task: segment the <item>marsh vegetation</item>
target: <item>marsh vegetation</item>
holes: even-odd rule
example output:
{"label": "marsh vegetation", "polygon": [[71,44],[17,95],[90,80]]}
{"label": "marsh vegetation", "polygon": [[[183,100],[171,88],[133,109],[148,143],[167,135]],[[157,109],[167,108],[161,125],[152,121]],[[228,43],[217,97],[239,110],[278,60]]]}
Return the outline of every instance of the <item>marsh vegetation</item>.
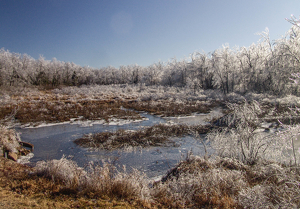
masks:
{"label": "marsh vegetation", "polygon": [[154,146],[152,147],[163,146],[176,146],[176,142],[169,139],[172,137],[179,137],[190,134],[190,135],[195,131],[199,132],[203,134],[208,132],[212,126],[190,126],[183,124],[169,125],[163,124],[153,125],[153,126],[137,130],[127,130],[119,129],[114,132],[102,132],[93,134],[85,135],[81,138],[76,139],[74,142],[78,145],[85,147],[91,147],[110,150],[117,149],[132,147],[147,147]]}
{"label": "marsh vegetation", "polygon": [[[100,163],[90,162],[81,168],[75,160],[68,158],[41,160],[33,167],[13,163],[0,157],[0,185],[8,192],[38,198],[45,194],[45,199],[39,203],[25,204],[31,208],[35,204],[56,206],[51,200],[57,200],[57,207],[106,207],[116,204],[126,208],[130,202],[134,207],[161,208],[295,208],[300,207],[299,150],[299,99],[300,37],[299,19],[291,18],[292,26],[285,37],[273,42],[269,40],[268,31],[263,32],[261,41],[246,48],[230,49],[228,45],[209,54],[193,53],[189,60],[178,61],[174,59],[167,63],[157,63],[147,67],[133,65],[114,68],[93,69],[55,60],[49,61],[42,59],[35,60],[26,55],[21,55],[0,49],[0,108],[1,130],[0,143],[1,149],[13,153],[21,152],[18,134],[12,128],[18,126],[26,127],[63,122],[74,122],[97,121],[107,125],[117,120],[130,121],[146,120],[141,116],[141,112],[146,112],[166,119],[182,117],[194,117],[200,114],[207,114],[216,107],[222,107],[223,116],[207,118],[206,125],[173,123],[157,124],[132,130],[120,129],[90,133],[78,137],[74,142],[83,147],[102,149],[110,152],[130,147],[145,147],[172,146],[177,145],[173,137],[192,136],[203,145],[204,154],[200,156],[194,155],[191,151],[158,180],[151,179],[144,173],[136,169],[116,166],[115,162],[104,160]],[[209,147],[215,153],[207,153]],[[66,200],[66,205],[62,204],[62,200]],[[101,200],[109,200],[106,204]]]}

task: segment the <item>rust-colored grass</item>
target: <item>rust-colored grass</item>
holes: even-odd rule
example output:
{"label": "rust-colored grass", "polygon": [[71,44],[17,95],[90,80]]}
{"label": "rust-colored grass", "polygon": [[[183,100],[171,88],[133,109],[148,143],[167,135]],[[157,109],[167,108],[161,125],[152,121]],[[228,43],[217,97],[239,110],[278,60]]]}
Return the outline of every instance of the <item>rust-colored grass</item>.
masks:
{"label": "rust-colored grass", "polygon": [[31,176],[29,173],[34,172],[34,168],[33,168],[19,164],[7,159],[0,157],[0,208],[145,208],[146,206],[138,202],[125,200],[102,196],[102,198],[95,196],[92,198],[87,196],[72,192],[66,188],[64,184],[59,182],[54,182],[50,179],[32,174]]}
{"label": "rust-colored grass", "polygon": [[150,113],[167,117],[175,116],[190,115],[193,113],[209,113],[211,109],[212,108],[219,104],[211,104],[199,103],[196,101],[188,101],[180,102],[180,103],[172,101],[167,100],[151,101],[153,100],[145,101],[138,101],[134,100],[132,101],[127,101],[126,103],[122,103],[124,107],[134,109],[140,111],[145,111]]}
{"label": "rust-colored grass", "polygon": [[70,121],[71,118],[81,118],[81,120],[104,120],[108,121],[111,117],[122,119],[130,119],[134,120],[141,119],[140,115],[134,111],[123,109],[122,110],[121,105],[119,102],[111,100],[101,101],[103,100],[95,101],[81,101],[57,100],[34,100],[30,101],[24,101],[17,104],[11,104],[5,105],[0,107],[0,118],[4,118],[15,112],[14,119],[23,124],[29,123],[46,122],[50,122],[50,123]]}
{"label": "rust-colored grass", "polygon": [[209,131],[211,127],[209,125],[205,126],[189,126],[185,124],[165,125],[167,124],[158,124],[146,128],[135,131],[128,131],[121,129],[114,132],[103,132],[92,134],[85,135],[81,138],[75,140],[74,143],[83,147],[89,147],[100,148],[108,150],[112,150],[121,148],[134,147],[144,147],[155,146],[176,145],[173,141],[169,140],[170,137],[178,137],[190,134],[192,130],[196,131],[201,134]]}

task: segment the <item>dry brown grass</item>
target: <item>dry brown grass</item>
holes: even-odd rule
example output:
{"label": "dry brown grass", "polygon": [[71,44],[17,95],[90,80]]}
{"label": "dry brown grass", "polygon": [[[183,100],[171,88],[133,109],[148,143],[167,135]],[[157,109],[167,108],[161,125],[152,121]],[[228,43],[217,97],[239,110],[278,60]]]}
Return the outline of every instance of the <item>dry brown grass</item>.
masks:
{"label": "dry brown grass", "polygon": [[[299,169],[285,166],[270,162],[264,162],[254,165],[246,165],[237,160],[226,158],[206,159],[191,155],[171,170],[160,182],[157,182],[149,189],[148,182],[142,174],[136,170],[130,173],[118,172],[112,164],[105,163],[101,166],[90,164],[86,171],[81,173],[75,170],[80,169],[71,161],[64,158],[60,160],[45,162],[35,168],[28,167],[0,157],[0,204],[6,208],[54,208],[115,208],[243,208],[297,208],[300,204]],[[68,166],[71,170],[66,169]]]}
{"label": "dry brown grass", "polygon": [[81,146],[86,147],[91,147],[104,149],[111,150],[122,148],[135,147],[163,146],[171,146],[176,144],[168,138],[175,136],[178,137],[190,134],[192,130],[197,132],[201,134],[206,133],[212,128],[209,126],[189,126],[185,124],[166,125],[165,123],[156,125],[135,131],[128,131],[121,129],[114,132],[103,132],[92,134],[85,135],[81,138],[75,140],[74,143]]}
{"label": "dry brown grass", "polygon": [[300,204],[300,187],[299,168],[291,167],[268,161],[262,161],[254,165],[247,165],[235,159],[227,158],[206,159],[195,156],[188,156],[186,160],[182,162],[169,171],[162,181],[154,186],[154,195],[155,199],[158,203],[167,207],[180,208],[274,208],[299,208]]}
{"label": "dry brown grass", "polygon": [[236,170],[234,171],[229,170],[218,167],[214,161],[191,156],[170,171],[162,180],[162,182],[154,186],[154,195],[155,199],[160,205],[175,208],[235,208],[239,207],[236,197],[241,189],[247,187],[247,183],[241,171]]}
{"label": "dry brown grass", "polygon": [[142,111],[146,111],[153,114],[164,116],[175,116],[190,115],[194,113],[207,113],[214,107],[215,107],[221,104],[217,101],[208,103],[201,101],[191,101],[184,99],[182,101],[161,99],[159,100],[133,100],[129,97],[120,98],[111,96],[111,98],[103,92],[93,96],[78,95],[56,94],[50,91],[39,91],[26,95],[13,95],[15,94],[7,95],[8,99],[3,100],[3,102],[0,106],[0,119],[2,119],[13,114],[15,119],[22,124],[30,123],[35,124],[39,122],[48,122],[52,123],[68,121],[72,118],[76,118],[81,117],[82,120],[104,120],[108,121],[110,118],[129,119],[135,120],[141,118],[139,114],[131,110]]}
{"label": "dry brown grass", "polygon": [[84,101],[56,100],[51,100],[47,99],[43,100],[36,100],[32,100],[19,102],[18,104],[10,104],[4,105],[0,107],[0,118],[4,118],[11,114],[15,112],[14,117],[17,121],[23,124],[29,123],[46,122],[59,122],[70,121],[71,118],[76,118],[81,117],[81,120],[104,120],[108,121],[111,117],[122,119],[127,119],[136,120],[141,119],[140,115],[134,111],[122,109],[121,105],[118,101],[110,100],[88,101]]}
{"label": "dry brown grass", "polygon": [[27,166],[21,165],[10,160],[0,157],[0,208],[145,208],[146,206],[136,201],[129,201],[124,198],[118,198],[118,196],[113,197],[109,195],[104,195],[100,196],[94,194],[93,197],[86,194],[73,191],[67,188],[63,182],[55,181],[44,176],[34,174],[35,169]]}
{"label": "dry brown grass", "polygon": [[194,101],[186,101],[176,102],[168,100],[161,100],[155,101],[151,100],[145,101],[138,101],[134,100],[132,101],[128,101],[124,103],[123,104],[124,107],[132,109],[139,111],[145,111],[150,113],[167,117],[175,116],[190,115],[193,113],[209,113],[212,108],[217,106],[221,104],[217,103],[209,104],[206,103]]}

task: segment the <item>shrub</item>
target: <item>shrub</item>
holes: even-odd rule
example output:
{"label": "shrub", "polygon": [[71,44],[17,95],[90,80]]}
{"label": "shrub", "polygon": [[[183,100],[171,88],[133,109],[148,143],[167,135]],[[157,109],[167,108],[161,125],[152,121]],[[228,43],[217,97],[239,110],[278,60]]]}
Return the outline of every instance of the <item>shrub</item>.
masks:
{"label": "shrub", "polygon": [[224,157],[234,158],[248,164],[253,164],[262,159],[277,160],[282,162],[286,162],[290,160],[290,153],[292,146],[286,146],[291,144],[288,138],[277,137],[276,135],[269,135],[259,130],[258,129],[260,123],[262,122],[259,117],[262,112],[258,103],[255,101],[251,103],[246,102],[241,105],[233,104],[228,106],[232,112],[227,116],[226,121],[228,127],[212,131],[207,136],[208,140],[212,142],[212,146],[216,151],[217,155]]}
{"label": "shrub", "polygon": [[244,208],[299,208],[300,204],[299,169],[295,169],[288,167],[284,167],[276,163],[266,164],[262,164],[252,167],[247,172],[247,177],[250,182],[253,186],[242,189],[239,193],[237,197],[240,205]]}

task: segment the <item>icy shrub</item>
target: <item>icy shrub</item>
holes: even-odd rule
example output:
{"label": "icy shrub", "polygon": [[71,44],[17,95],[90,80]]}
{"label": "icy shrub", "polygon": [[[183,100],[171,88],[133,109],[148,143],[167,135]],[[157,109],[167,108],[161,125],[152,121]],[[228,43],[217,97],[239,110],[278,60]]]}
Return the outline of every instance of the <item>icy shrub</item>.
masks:
{"label": "icy shrub", "polygon": [[290,157],[290,161],[296,165],[300,164],[299,163],[300,152],[299,144],[298,146],[298,151],[296,144],[298,144],[300,143],[296,143],[298,140],[300,133],[300,125],[285,125],[281,123],[282,128],[277,134],[276,138],[281,141],[285,142],[286,143],[281,145],[285,147],[286,152],[283,154]]}
{"label": "icy shrub", "polygon": [[274,205],[268,201],[268,197],[264,194],[267,192],[269,192],[270,187],[266,187],[259,185],[253,186],[255,187],[245,189],[239,193],[239,203],[245,207],[246,208],[274,208]]}
{"label": "icy shrub", "polygon": [[150,200],[150,191],[148,186],[149,182],[145,174],[142,173],[135,169],[128,173],[127,174],[125,166],[122,172],[117,171],[115,166],[107,162],[103,162],[103,166],[96,166],[92,163],[90,163],[86,182],[83,188],[85,192],[92,192],[97,195],[104,196],[112,196],[123,199],[131,199]]}
{"label": "icy shrub", "polygon": [[261,121],[259,117],[261,110],[259,104],[255,101],[251,103],[246,102],[242,105],[230,104],[228,106],[232,112],[227,116],[226,121],[228,127],[213,131],[207,136],[208,140],[212,142],[212,146],[216,151],[219,156],[224,157],[234,158],[248,164],[255,164],[259,159],[278,160],[276,161],[286,162],[290,160],[290,152],[291,146],[287,146],[290,141],[288,138],[281,138],[274,135],[269,135],[257,129]]}
{"label": "icy shrub", "polygon": [[173,171],[169,173],[167,178],[161,183],[155,186],[155,190],[154,196],[158,202],[169,207],[176,208],[198,208],[208,206],[214,208],[231,208],[236,206],[237,202],[234,197],[237,193],[248,186],[247,182],[242,171],[226,169],[218,166],[218,160],[211,160],[213,159],[206,160],[202,158],[194,156],[190,156],[187,160],[179,164]]}
{"label": "icy shrub", "polygon": [[105,196],[123,199],[127,199],[146,200],[150,199],[150,194],[148,186],[149,182],[145,175],[134,169],[129,173],[127,173],[125,167],[122,172],[117,171],[116,167],[110,163],[104,162],[102,166],[90,163],[86,171],[80,167],[73,161],[68,159],[63,156],[60,160],[41,161],[36,164],[36,174],[46,177],[57,183],[63,184],[67,189],[71,189],[78,194],[85,195],[92,197],[103,197]]}
{"label": "icy shrub", "polygon": [[239,205],[245,208],[299,208],[300,205],[299,170],[292,169],[289,167],[283,167],[278,164],[275,163],[271,164],[254,166],[248,174],[248,177],[252,183],[256,183],[256,185],[252,187],[245,188],[239,192],[238,197]]}
{"label": "icy shrub", "polygon": [[74,186],[79,186],[82,182],[84,175],[86,174],[82,168],[77,166],[76,162],[73,161],[68,159],[63,156],[61,159],[57,160],[56,159],[48,161],[41,161],[37,162],[36,167],[36,173],[43,176],[47,177],[51,179],[55,182],[61,182],[65,184],[65,185],[69,187]]}
{"label": "icy shrub", "polygon": [[153,189],[153,195],[156,201],[163,206],[171,208],[202,208],[206,207],[211,208],[299,208],[300,204],[299,168],[292,168],[288,166],[284,166],[278,163],[263,161],[265,162],[259,162],[254,165],[247,165],[240,161],[232,158],[221,158],[219,157],[207,159],[201,157],[190,155],[187,159],[168,172],[161,182],[155,185]]}

